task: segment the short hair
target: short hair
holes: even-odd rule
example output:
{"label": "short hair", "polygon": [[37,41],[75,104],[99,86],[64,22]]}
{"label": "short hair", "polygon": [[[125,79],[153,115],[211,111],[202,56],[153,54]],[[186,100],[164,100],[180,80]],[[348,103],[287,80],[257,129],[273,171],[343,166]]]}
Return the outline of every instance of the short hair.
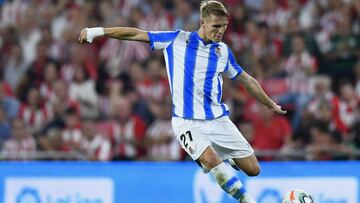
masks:
{"label": "short hair", "polygon": [[211,14],[217,16],[222,16],[229,17],[230,15],[226,8],[225,7],[221,2],[214,0],[203,0],[200,5],[200,17],[202,18],[206,18],[210,16]]}

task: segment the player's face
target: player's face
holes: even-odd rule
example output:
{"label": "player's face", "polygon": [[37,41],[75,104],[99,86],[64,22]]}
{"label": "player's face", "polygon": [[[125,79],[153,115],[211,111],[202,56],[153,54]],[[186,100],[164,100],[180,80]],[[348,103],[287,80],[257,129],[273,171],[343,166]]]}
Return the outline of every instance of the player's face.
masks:
{"label": "player's face", "polygon": [[226,16],[222,16],[210,15],[210,16],[206,18],[201,21],[201,25],[205,31],[206,39],[209,40],[217,42],[219,42],[221,41],[226,30],[228,25],[228,19]]}

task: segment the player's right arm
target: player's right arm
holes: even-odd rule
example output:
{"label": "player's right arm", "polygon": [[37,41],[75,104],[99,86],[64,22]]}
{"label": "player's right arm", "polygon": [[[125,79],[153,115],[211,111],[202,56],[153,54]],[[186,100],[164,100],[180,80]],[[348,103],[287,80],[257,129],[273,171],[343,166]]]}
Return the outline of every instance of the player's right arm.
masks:
{"label": "player's right arm", "polygon": [[283,110],[281,106],[275,103],[264,91],[256,79],[249,75],[244,71],[243,70],[237,78],[240,82],[252,96],[253,96],[260,102],[273,112],[281,114],[285,114],[288,113],[284,110]]}
{"label": "player's right arm", "polygon": [[105,28],[99,27],[96,27],[92,28],[84,28],[81,32],[77,40],[81,43],[87,42],[91,43],[95,38],[104,36],[109,38],[113,38],[123,40],[138,41],[145,42],[149,42],[149,39],[148,32],[140,29],[129,27],[115,27]]}
{"label": "player's right arm", "polygon": [[234,56],[229,48],[228,49],[229,56],[228,59],[228,63],[224,71],[225,75],[231,79],[238,79],[242,85],[246,88],[246,90],[260,102],[267,107],[272,111],[280,114],[284,114],[287,112],[283,110],[282,110],[281,106],[277,105],[264,91],[256,79],[255,79],[246,73],[237,63]]}

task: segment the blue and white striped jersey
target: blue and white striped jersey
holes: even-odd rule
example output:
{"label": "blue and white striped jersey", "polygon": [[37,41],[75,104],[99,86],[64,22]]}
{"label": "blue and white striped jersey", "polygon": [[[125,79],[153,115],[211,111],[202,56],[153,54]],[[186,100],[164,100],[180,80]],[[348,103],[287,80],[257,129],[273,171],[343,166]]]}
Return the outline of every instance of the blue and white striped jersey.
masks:
{"label": "blue and white striped jersey", "polygon": [[187,119],[195,119],[208,120],[220,117],[229,114],[229,107],[221,101],[222,95],[222,83],[223,85],[222,73],[234,80],[236,76],[242,73],[243,69],[237,64],[231,51],[225,43],[212,43],[206,44],[196,32],[186,32],[181,30],[167,32],[148,32],[151,49],[163,49],[173,104],[173,116],[180,117]]}

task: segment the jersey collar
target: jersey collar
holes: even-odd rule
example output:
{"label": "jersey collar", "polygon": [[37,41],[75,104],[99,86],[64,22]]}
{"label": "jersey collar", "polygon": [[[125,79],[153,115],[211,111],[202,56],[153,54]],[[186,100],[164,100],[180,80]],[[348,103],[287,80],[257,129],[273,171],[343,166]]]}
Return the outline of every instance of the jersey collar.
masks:
{"label": "jersey collar", "polygon": [[192,31],[192,36],[196,39],[202,42],[204,46],[210,45],[215,46],[213,45],[218,46],[219,46],[219,43],[212,41],[206,43],[199,35],[197,32],[198,31],[194,31],[193,33]]}

